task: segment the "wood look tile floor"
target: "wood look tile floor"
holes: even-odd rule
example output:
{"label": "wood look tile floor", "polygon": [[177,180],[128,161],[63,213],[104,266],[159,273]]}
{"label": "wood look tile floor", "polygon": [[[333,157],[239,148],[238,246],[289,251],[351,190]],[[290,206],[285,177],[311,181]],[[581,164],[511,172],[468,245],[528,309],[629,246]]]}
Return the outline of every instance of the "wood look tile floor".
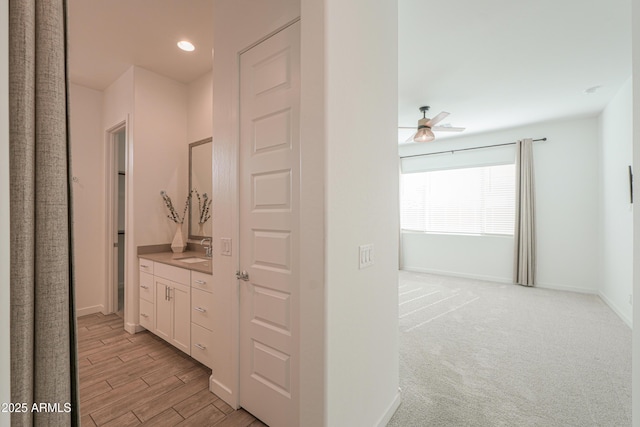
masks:
{"label": "wood look tile floor", "polygon": [[132,335],[123,330],[123,319],[115,315],[105,315],[98,313],[77,318],[81,424],[84,427],[102,426],[115,427],[141,426],[248,427],[260,427],[265,425],[243,409],[236,410],[207,390],[211,370],[151,333],[146,331]]}

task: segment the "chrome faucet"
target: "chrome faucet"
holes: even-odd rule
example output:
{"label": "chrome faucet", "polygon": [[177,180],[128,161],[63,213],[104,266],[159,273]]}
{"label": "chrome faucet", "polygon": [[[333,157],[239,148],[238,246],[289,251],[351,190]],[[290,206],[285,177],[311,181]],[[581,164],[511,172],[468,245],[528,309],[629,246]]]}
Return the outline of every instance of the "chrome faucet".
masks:
{"label": "chrome faucet", "polygon": [[[212,242],[211,238],[204,238],[200,243],[205,249],[205,256],[208,257],[212,257]],[[205,242],[209,243],[205,246]]]}

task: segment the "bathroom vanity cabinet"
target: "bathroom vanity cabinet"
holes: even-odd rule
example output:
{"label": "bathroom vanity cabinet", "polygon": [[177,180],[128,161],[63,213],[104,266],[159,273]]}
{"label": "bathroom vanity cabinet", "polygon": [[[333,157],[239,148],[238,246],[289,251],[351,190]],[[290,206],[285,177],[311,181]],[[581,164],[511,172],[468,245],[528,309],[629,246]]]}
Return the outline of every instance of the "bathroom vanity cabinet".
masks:
{"label": "bathroom vanity cabinet", "polygon": [[213,334],[212,329],[211,308],[213,304],[213,296],[212,291],[213,279],[212,275],[187,268],[179,267],[147,258],[139,258],[140,288],[140,325],[207,366],[212,367]]}

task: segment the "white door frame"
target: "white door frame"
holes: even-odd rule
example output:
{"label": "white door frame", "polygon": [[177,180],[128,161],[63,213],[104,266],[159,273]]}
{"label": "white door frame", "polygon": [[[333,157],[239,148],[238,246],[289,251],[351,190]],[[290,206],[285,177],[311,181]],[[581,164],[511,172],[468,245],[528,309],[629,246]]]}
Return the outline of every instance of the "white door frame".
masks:
{"label": "white door frame", "polygon": [[[129,140],[128,136],[129,120],[125,119],[105,131],[105,185],[106,207],[105,211],[106,233],[105,239],[106,245],[106,280],[104,288],[105,292],[105,305],[104,314],[114,313],[117,309],[118,294],[117,283],[118,272],[117,257],[117,247],[113,245],[118,242],[118,202],[117,198],[118,186],[118,150],[116,134],[125,129],[125,175],[128,171],[128,152]],[[126,292],[127,282],[126,277],[127,261],[125,256],[125,306],[126,304]],[[125,225],[127,222],[127,202],[125,198]],[[124,247],[127,248],[128,237],[126,233]],[[125,183],[125,190],[128,184]]]}

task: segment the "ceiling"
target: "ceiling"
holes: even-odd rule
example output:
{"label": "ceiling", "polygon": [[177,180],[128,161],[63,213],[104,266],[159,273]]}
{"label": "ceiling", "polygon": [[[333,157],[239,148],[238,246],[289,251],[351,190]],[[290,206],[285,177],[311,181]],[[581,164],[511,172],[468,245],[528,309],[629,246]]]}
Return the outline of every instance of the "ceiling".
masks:
{"label": "ceiling", "polygon": [[[443,110],[452,114],[440,124],[467,127],[463,134],[437,133],[438,139],[490,131],[554,119],[592,115],[599,113],[631,74],[631,0],[537,0],[528,2],[508,0],[449,0],[445,1],[399,0],[399,97],[398,116],[399,126],[415,126],[421,115],[417,109],[423,105],[430,105],[432,116]],[[184,83],[189,83],[211,70],[213,37],[213,0],[69,0],[69,25],[70,77],[72,82],[102,91],[133,64],[153,71]],[[196,51],[188,54],[177,49],[176,42],[184,37],[196,44]],[[587,95],[584,90],[596,86],[602,86],[595,93]],[[399,140],[405,140],[411,132],[399,132]]]}
{"label": "ceiling", "polygon": [[[399,0],[399,126],[415,126],[422,114],[417,110],[422,104],[431,106],[431,117],[443,110],[452,114],[442,122],[467,128],[463,133],[436,133],[436,138],[473,134],[554,119],[598,114],[631,75],[631,0],[544,0],[526,1],[500,0],[449,0],[443,1]],[[596,86],[602,86],[595,94],[587,95],[584,90]],[[398,135],[402,141],[412,134],[411,130]]]}
{"label": "ceiling", "polygon": [[[213,0],[68,0],[69,73],[71,82],[98,90],[106,88],[134,64],[183,83],[188,83],[212,70],[213,27]],[[176,43],[183,39],[191,41],[197,49],[192,52],[185,52],[177,48]]]}

